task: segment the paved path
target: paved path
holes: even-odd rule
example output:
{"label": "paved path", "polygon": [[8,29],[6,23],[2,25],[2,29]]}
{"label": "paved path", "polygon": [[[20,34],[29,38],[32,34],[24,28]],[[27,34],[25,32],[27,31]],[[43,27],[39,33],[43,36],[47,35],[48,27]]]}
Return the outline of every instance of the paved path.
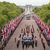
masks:
{"label": "paved path", "polygon": [[[33,48],[30,46],[30,47],[26,49],[26,48],[23,50],[44,50],[41,42],[41,39],[39,38],[39,34],[37,30],[38,27],[34,20],[31,18],[30,20],[26,20],[26,18],[24,18],[18,27],[15,31],[8,43],[6,47],[5,46],[4,50],[22,50],[21,43],[19,48],[16,47],[16,44],[14,40],[15,36],[17,38],[19,35],[21,31],[21,28],[25,28],[26,25],[30,25],[30,28],[32,24],[33,25],[35,30],[34,36],[35,35],[36,35],[38,40],[38,46]],[[46,50],[50,50],[50,46],[49,48],[43,36],[42,34],[42,38],[43,38],[46,45]]]}

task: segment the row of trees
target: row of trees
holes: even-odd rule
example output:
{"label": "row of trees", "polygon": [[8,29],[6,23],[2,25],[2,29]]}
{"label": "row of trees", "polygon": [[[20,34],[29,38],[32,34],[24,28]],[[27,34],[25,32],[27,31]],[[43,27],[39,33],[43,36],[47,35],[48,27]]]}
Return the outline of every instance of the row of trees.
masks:
{"label": "row of trees", "polygon": [[49,25],[50,25],[50,3],[47,4],[39,7],[34,8],[33,11],[34,12],[46,23]]}
{"label": "row of trees", "polygon": [[10,21],[10,19],[16,18],[15,17],[20,15],[24,10],[18,6],[17,6],[13,3],[6,2],[4,1],[5,2],[0,2],[0,27],[4,25],[8,22]]}

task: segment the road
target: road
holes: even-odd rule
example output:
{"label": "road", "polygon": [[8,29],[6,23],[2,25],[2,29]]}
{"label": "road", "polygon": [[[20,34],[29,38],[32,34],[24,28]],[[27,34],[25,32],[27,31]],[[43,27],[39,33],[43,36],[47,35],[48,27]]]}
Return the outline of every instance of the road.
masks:
{"label": "road", "polygon": [[[42,45],[41,40],[39,36],[39,32],[37,31],[37,27],[39,29],[35,21],[34,22],[34,18],[33,20],[31,16],[30,20],[26,20],[26,17],[24,17],[24,18],[21,22],[18,27],[15,31],[8,43],[6,47],[5,46],[4,50],[22,50],[22,48],[21,43],[18,49],[16,46],[16,44],[14,40],[15,36],[17,38],[19,35],[21,31],[21,28],[25,28],[27,26],[25,25],[30,25],[30,28],[32,24],[33,25],[35,30],[34,36],[37,36],[38,42],[38,46],[33,48],[30,46],[30,47],[26,49],[25,47],[24,50],[44,50]],[[48,46],[46,41],[44,37],[43,38],[43,34],[42,37],[44,40],[46,48],[46,50],[50,50],[50,47]]]}

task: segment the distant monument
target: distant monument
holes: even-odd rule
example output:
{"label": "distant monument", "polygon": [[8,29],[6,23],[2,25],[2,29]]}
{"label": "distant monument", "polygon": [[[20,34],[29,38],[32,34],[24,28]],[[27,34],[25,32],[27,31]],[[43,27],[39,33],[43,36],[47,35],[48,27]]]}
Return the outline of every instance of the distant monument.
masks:
{"label": "distant monument", "polygon": [[25,11],[30,11],[31,13],[32,9],[32,5],[26,5],[25,7]]}

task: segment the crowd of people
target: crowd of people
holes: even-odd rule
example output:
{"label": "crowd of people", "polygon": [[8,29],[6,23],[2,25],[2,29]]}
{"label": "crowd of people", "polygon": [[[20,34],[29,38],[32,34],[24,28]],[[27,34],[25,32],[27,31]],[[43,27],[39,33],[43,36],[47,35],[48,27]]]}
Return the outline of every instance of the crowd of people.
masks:
{"label": "crowd of people", "polygon": [[[37,36],[34,36],[35,31],[33,25],[31,26],[31,29],[30,26],[27,26],[26,28],[23,29],[21,29],[21,32],[18,38],[18,41],[17,41],[17,48],[19,47],[20,44],[20,40],[22,44],[22,47],[24,49],[23,41],[22,40],[23,40],[23,38],[26,38],[27,37],[29,38],[29,37],[32,37],[33,43],[32,46],[34,48],[34,45],[35,45],[35,47],[37,47]],[[25,45],[27,49],[29,47],[29,44],[28,45],[25,43]],[[15,42],[16,42],[16,38],[15,38]],[[30,43],[28,42],[28,43]]]}
{"label": "crowd of people", "polygon": [[[24,49],[26,47],[26,48],[29,48],[30,45],[29,44],[27,45],[27,43],[25,43],[25,45],[23,45],[23,41],[22,40],[23,40],[23,38],[28,37],[29,36],[32,37],[33,43],[32,43],[33,45],[32,46],[33,49],[34,47],[38,47],[38,39],[37,39],[37,36],[34,35],[35,31],[33,25],[31,26],[31,29],[30,26],[27,26],[26,28],[23,29],[21,29],[21,33],[19,34],[19,36],[16,42],[16,37],[15,37],[15,43],[16,43],[18,49],[20,45],[20,43],[22,43],[22,48],[23,48],[23,50],[24,50]],[[44,50],[47,48],[45,47],[45,42],[44,42],[44,39],[41,37],[41,31],[40,33],[39,36],[41,40],[42,46],[43,46]],[[36,30],[39,31],[39,30]],[[39,33],[39,32],[38,32]],[[29,42],[28,43],[29,43]]]}
{"label": "crowd of people", "polygon": [[[4,27],[3,25],[0,29],[0,40],[1,44],[0,45],[3,45],[3,48],[5,46],[8,41],[8,40],[13,33],[15,29],[22,19],[22,17],[16,17],[16,18],[9,21],[9,23],[7,23]],[[1,47],[0,46],[0,48],[1,48]]]}
{"label": "crowd of people", "polygon": [[[0,28],[0,41],[2,41],[2,44],[6,45],[8,38],[13,32],[18,24],[22,18],[18,18],[16,19],[15,17],[15,20],[9,20],[11,21],[7,24],[5,25],[7,26],[2,26],[4,27]],[[23,29],[21,29],[21,32],[18,38],[18,41],[16,41],[16,36],[15,39],[15,44],[17,42],[16,46],[17,44],[17,48],[18,48],[20,44],[20,40],[22,43],[22,47],[24,50],[24,46],[22,41],[24,36],[25,37],[31,36],[33,41],[33,47],[32,45],[33,49],[35,44],[35,47],[39,46],[36,44],[38,43],[37,36],[34,35],[35,32],[33,24],[30,29],[30,26],[27,26]],[[45,44],[43,40],[43,38],[41,38],[41,31],[39,35],[41,39],[41,40],[44,50],[45,50]],[[26,48],[28,48],[30,46],[26,44]],[[39,31],[39,30],[38,29],[38,31]]]}
{"label": "crowd of people", "polygon": [[44,39],[42,37],[42,33],[38,28],[37,30],[39,34],[39,36],[41,40],[42,45],[44,49],[45,50],[46,49]]}
{"label": "crowd of people", "polygon": [[33,16],[33,17],[36,23],[41,31],[41,32],[46,40],[46,41],[49,47],[50,45],[50,26],[48,25],[44,22],[36,15]]}

